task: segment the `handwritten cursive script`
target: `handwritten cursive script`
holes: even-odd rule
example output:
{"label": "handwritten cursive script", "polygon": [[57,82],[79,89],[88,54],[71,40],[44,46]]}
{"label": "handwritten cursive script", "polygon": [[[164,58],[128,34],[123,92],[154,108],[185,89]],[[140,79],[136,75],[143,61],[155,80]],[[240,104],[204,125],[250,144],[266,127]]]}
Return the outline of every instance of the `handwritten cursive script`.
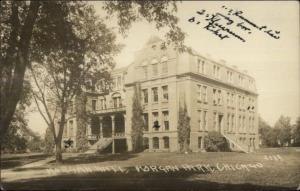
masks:
{"label": "handwritten cursive script", "polygon": [[[224,13],[220,12],[212,13],[208,13],[207,10],[203,9],[199,11],[196,11],[196,15],[188,19],[188,22],[197,24],[198,25],[209,31],[213,34],[217,36],[220,40],[227,39],[232,37],[241,41],[242,42],[246,42],[245,36],[251,34],[255,30],[260,31],[266,34],[270,37],[274,39],[280,39],[280,31],[269,29],[269,27],[265,25],[259,25],[249,19],[245,16],[243,11],[231,9],[223,5],[221,8]],[[204,25],[200,24],[204,23]]]}

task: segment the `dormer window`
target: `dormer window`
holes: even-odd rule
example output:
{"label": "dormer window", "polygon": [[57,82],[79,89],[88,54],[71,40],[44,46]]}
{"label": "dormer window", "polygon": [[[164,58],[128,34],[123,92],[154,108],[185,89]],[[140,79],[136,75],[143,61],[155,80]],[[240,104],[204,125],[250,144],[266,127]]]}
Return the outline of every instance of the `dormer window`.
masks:
{"label": "dormer window", "polygon": [[167,62],[168,58],[167,57],[163,57],[161,60],[162,68],[162,73],[168,73],[168,63]]}
{"label": "dormer window", "polygon": [[158,63],[156,59],[152,60],[152,74],[153,76],[157,76],[158,74]]}

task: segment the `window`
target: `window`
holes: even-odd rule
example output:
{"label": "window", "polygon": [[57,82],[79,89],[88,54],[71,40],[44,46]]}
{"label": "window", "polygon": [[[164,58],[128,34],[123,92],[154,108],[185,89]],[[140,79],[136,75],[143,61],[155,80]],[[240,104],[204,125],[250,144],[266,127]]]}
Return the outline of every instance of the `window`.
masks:
{"label": "window", "polygon": [[118,76],[117,79],[117,89],[121,89],[122,85],[122,80],[121,76]]}
{"label": "window", "polygon": [[202,137],[200,135],[198,138],[198,148],[202,149]]}
{"label": "window", "polygon": [[227,106],[230,106],[230,103],[231,95],[228,91],[227,93]]}
{"label": "window", "polygon": [[204,60],[198,59],[197,62],[197,72],[200,73],[204,74],[205,72],[205,61]]}
{"label": "window", "polygon": [[239,114],[238,123],[238,132],[240,132],[241,128],[241,116]]}
{"label": "window", "polygon": [[70,120],[69,123],[69,128],[70,132],[69,133],[69,137],[73,137],[74,136],[73,125],[73,120]]}
{"label": "window", "polygon": [[235,105],[234,94],[232,92],[231,97],[231,106],[234,107],[235,107]]}
{"label": "window", "polygon": [[155,102],[158,102],[158,88],[152,88],[152,92],[153,100],[151,101]]}
{"label": "window", "polygon": [[169,148],[169,137],[163,137],[164,144],[164,148]]}
{"label": "window", "polygon": [[106,109],[105,99],[100,99],[100,108],[101,110]]}
{"label": "window", "polygon": [[161,60],[162,68],[162,73],[168,73],[168,65],[167,60],[168,58],[167,57],[163,57]]}
{"label": "window", "polygon": [[248,124],[249,122],[248,126],[249,132],[252,132],[252,127],[251,122],[252,124],[251,119],[251,117],[249,117],[249,121]]}
{"label": "window", "polygon": [[152,68],[153,76],[157,76],[158,74],[158,64],[156,63],[155,62],[152,66]]}
{"label": "window", "polygon": [[213,114],[213,127],[217,132],[217,115],[215,111]]}
{"label": "window", "polygon": [[96,109],[96,104],[97,100],[92,100],[92,111],[95,111]]}
{"label": "window", "polygon": [[143,100],[144,104],[147,104],[148,102],[148,89],[144,89],[142,90],[143,96]]}
{"label": "window", "polygon": [[168,86],[162,86],[163,98],[164,101],[168,101]]}
{"label": "window", "polygon": [[242,86],[243,86],[244,81],[244,77],[240,75],[239,76],[239,85]]}
{"label": "window", "polygon": [[202,88],[202,100],[205,102],[207,102],[207,88],[208,87],[204,86]]}
{"label": "window", "polygon": [[222,94],[221,90],[218,90],[218,100],[217,101],[218,105],[222,105],[223,99],[222,98]]}
{"label": "window", "polygon": [[143,66],[142,69],[143,67],[143,71],[145,79],[149,78],[148,77],[148,70],[147,66]]}
{"label": "window", "polygon": [[197,97],[198,101],[201,101],[201,85],[197,85]]}
{"label": "window", "polygon": [[213,70],[213,74],[215,78],[220,78],[220,67],[216,65],[214,65]]}
{"label": "window", "polygon": [[231,118],[230,114],[227,114],[227,128],[228,132],[230,128],[230,118]]}
{"label": "window", "polygon": [[202,111],[200,110],[198,110],[198,118],[199,116],[198,124],[200,132],[202,129],[202,120],[201,122],[202,116]]}
{"label": "window", "polygon": [[149,120],[148,117],[148,113],[144,113],[143,115],[144,119],[144,131],[148,131],[149,129],[148,124]]}
{"label": "window", "polygon": [[214,89],[213,90],[213,104],[216,105],[217,103],[217,98],[216,91],[218,90]]}
{"label": "window", "polygon": [[246,97],[242,96],[242,109],[246,108],[245,107],[245,98]]}
{"label": "window", "polygon": [[169,129],[169,113],[170,112],[166,111],[161,112],[163,113],[164,123],[164,127],[167,132]]}
{"label": "window", "polygon": [[159,138],[158,137],[154,137],[153,140],[153,149],[159,149]]}
{"label": "window", "polygon": [[153,123],[153,128],[157,131],[158,131],[160,127],[158,117],[158,112],[154,112],[152,113]]}
{"label": "window", "polygon": [[227,81],[231,83],[233,82],[233,77],[232,79],[233,74],[232,71],[227,71]]}
{"label": "window", "polygon": [[122,107],[121,98],[122,97],[113,97],[113,107],[115,108]]}
{"label": "window", "polygon": [[199,58],[197,61],[197,72],[200,73],[201,71],[201,60]]}
{"label": "window", "polygon": [[246,129],[245,124],[245,116],[243,116],[242,121],[242,127],[244,133]]}
{"label": "window", "polygon": [[233,113],[231,117],[232,117],[231,124],[232,122],[232,125],[231,130],[234,131],[235,129],[235,117]]}
{"label": "window", "polygon": [[206,130],[207,118],[207,111],[203,111],[203,129]]}

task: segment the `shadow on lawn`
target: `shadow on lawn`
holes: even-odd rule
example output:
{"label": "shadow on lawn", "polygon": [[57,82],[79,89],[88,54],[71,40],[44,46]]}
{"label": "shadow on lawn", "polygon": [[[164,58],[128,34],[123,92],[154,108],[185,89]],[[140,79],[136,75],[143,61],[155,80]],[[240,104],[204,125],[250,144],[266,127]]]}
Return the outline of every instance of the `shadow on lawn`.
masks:
{"label": "shadow on lawn", "polygon": [[34,155],[22,157],[17,157],[5,158],[1,158],[1,169],[6,169],[13,168],[24,165],[30,163],[35,162],[46,158],[50,155],[43,154],[39,154],[41,155]]}
{"label": "shadow on lawn", "polygon": [[[84,154],[82,154],[77,156],[69,157],[65,159],[64,158],[63,164],[69,164],[67,165],[78,164],[84,164],[101,162],[110,161],[121,161],[128,160],[130,159],[138,156],[137,154],[129,153],[125,153],[121,154],[98,154],[94,155],[88,154],[90,155]],[[55,159],[54,161],[49,162],[49,164],[53,164],[55,163]]]}
{"label": "shadow on lawn", "polygon": [[257,191],[264,190],[288,190],[290,188],[274,186],[264,186],[245,183],[243,184],[238,184],[222,183],[203,180],[197,180],[193,179],[193,175],[205,175],[210,173],[208,172],[202,172],[186,171],[182,170],[170,173],[158,172],[140,172],[134,171],[134,167],[128,167],[128,173],[101,172],[97,172],[82,174],[76,174],[60,175],[51,177],[34,179],[23,181],[4,183],[3,185],[4,189],[11,190],[16,190],[20,189],[25,190],[95,190],[203,190],[207,191],[214,190],[220,190],[224,191],[227,190],[253,190]]}

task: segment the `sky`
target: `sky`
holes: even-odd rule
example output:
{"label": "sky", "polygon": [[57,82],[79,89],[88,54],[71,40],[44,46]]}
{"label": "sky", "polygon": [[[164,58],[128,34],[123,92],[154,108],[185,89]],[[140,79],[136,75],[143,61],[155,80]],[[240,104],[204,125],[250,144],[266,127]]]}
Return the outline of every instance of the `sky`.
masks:
{"label": "sky", "polygon": [[[224,60],[227,65],[235,65],[241,70],[247,70],[249,74],[255,78],[257,90],[259,95],[258,100],[258,111],[260,116],[270,125],[274,125],[281,115],[290,116],[294,124],[296,117],[300,116],[300,88],[299,43],[299,3],[295,1],[280,2],[276,1],[252,1],[248,2],[230,1],[184,1],[178,4],[178,11],[179,25],[187,35],[185,42],[187,46],[191,47],[203,56],[207,56],[216,61]],[[242,42],[236,38],[232,37],[221,40],[211,32],[203,28],[204,20],[201,16],[197,15],[196,11],[206,10],[206,13],[226,13],[222,6],[236,10],[243,11],[243,16],[249,20],[260,26],[266,26],[274,31],[280,31],[280,39],[275,39],[260,31],[251,29],[252,33],[247,34],[240,30],[234,28],[247,42]],[[150,24],[145,21],[141,21],[133,24],[126,37],[119,35],[117,36],[118,42],[125,45],[120,54],[116,56],[117,67],[121,67],[129,65],[133,61],[135,52],[141,49],[149,38],[154,35],[164,38],[164,31],[157,31],[152,23]],[[35,131],[44,134],[46,127],[40,116],[37,113],[33,113],[28,116],[29,120],[29,126]],[[101,8],[103,2],[90,2],[95,6],[96,12],[101,17],[105,15]],[[105,20],[109,27],[116,27],[116,19],[113,17]],[[188,21],[192,17],[199,18],[200,24],[192,23]]]}

